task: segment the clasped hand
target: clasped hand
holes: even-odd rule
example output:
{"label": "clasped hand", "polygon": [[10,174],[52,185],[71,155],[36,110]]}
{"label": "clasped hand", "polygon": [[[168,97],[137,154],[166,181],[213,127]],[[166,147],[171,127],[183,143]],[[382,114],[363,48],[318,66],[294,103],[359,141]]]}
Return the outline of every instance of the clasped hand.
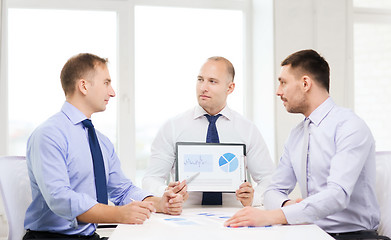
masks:
{"label": "clasped hand", "polygon": [[169,183],[168,188],[167,186],[166,190],[170,190],[174,193],[182,195],[183,199],[183,201],[186,201],[188,199],[189,195],[187,191],[187,185],[186,180],[182,181],[183,182],[178,181]]}
{"label": "clasped hand", "polygon": [[182,213],[183,198],[181,194],[176,194],[171,190],[167,190],[162,197],[153,197],[153,196],[145,198],[143,201],[134,201],[128,204],[121,207],[122,220],[119,222],[129,224],[141,224],[150,217],[152,213],[156,212],[168,214],[173,215],[178,215]]}

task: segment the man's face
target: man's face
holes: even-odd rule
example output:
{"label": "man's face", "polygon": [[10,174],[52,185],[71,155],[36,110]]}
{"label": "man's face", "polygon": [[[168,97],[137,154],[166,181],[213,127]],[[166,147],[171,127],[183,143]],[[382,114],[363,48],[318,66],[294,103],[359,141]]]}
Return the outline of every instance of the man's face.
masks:
{"label": "man's face", "polygon": [[214,115],[220,112],[226,105],[226,101],[227,97],[234,89],[235,85],[232,81],[231,77],[228,72],[226,65],[224,61],[220,61],[208,60],[201,68],[197,79],[196,92],[199,105],[207,112],[211,115]]}
{"label": "man's face", "polygon": [[291,113],[304,113],[307,107],[307,103],[304,92],[304,82],[291,67],[291,65],[286,65],[281,67],[281,71],[278,79],[280,83],[276,93],[276,95],[280,97],[287,111]]}
{"label": "man's face", "polygon": [[115,96],[114,88],[112,88],[110,75],[108,70],[106,66],[102,64],[98,64],[100,65],[95,66],[95,74],[91,74],[92,76],[87,80],[88,88],[87,103],[92,113],[104,111],[105,110],[110,98]]}

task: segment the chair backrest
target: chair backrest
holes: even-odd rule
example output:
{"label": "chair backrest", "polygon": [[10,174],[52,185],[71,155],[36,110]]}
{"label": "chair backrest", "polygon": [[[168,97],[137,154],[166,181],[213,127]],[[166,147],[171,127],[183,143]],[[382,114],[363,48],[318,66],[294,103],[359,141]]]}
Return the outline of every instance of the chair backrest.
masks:
{"label": "chair backrest", "polygon": [[2,197],[7,217],[9,227],[8,236],[8,240],[22,240],[24,233],[25,235],[24,224],[25,213],[32,200],[30,184],[25,157],[19,156],[5,156],[0,158],[0,193]]}
{"label": "chair backrest", "polygon": [[380,207],[381,216],[380,223],[378,231],[381,235],[385,235],[386,236],[391,237],[391,177],[391,151],[386,151],[382,152],[376,152],[376,193],[377,197]]}

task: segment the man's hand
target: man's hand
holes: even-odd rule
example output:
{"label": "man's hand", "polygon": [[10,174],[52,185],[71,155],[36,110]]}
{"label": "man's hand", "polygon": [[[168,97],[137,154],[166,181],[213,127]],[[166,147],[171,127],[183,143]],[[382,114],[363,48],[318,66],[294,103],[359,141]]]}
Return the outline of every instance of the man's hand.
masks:
{"label": "man's hand", "polygon": [[141,224],[147,219],[150,217],[151,213],[156,211],[155,206],[154,208],[153,203],[149,202],[145,202],[135,201],[130,203],[123,206],[119,206],[120,219],[119,223],[132,224]]}
{"label": "man's hand", "polygon": [[257,208],[251,207],[245,207],[237,212],[234,216],[227,220],[224,224],[224,226],[233,227],[256,226],[265,226],[279,224],[286,224],[287,222],[284,214],[281,209],[271,210],[262,210]]}
{"label": "man's hand", "polygon": [[177,194],[181,194],[183,198],[183,201],[186,201],[188,199],[189,195],[187,191],[187,185],[185,180],[181,182],[178,182],[180,181],[174,182],[169,183],[169,184],[166,190],[172,190],[172,192]]}
{"label": "man's hand", "polygon": [[183,197],[182,195],[177,193],[173,193],[173,191],[169,190],[164,193],[159,203],[161,212],[172,215],[180,215],[182,211],[183,201],[184,203]]}
{"label": "man's hand", "polygon": [[253,201],[254,195],[254,190],[252,186],[249,182],[245,182],[240,185],[238,190],[236,190],[236,198],[241,202],[243,206],[251,206]]}
{"label": "man's hand", "polygon": [[150,202],[154,203],[153,204],[156,208],[156,212],[158,212],[173,215],[180,215],[182,211],[183,199],[182,195],[180,194],[176,194],[171,190],[167,190],[163,195],[162,197],[157,197],[151,196],[144,199],[144,201]]}

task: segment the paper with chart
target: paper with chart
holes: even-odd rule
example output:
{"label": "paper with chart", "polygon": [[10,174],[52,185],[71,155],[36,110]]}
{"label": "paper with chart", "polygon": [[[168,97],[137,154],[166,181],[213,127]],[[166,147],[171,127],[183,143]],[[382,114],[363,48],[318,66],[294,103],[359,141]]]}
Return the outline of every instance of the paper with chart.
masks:
{"label": "paper with chart", "polygon": [[[206,209],[203,211],[195,212],[191,212],[184,214],[179,215],[181,216],[170,216],[166,215],[162,216],[159,216],[159,218],[164,224],[168,224],[178,226],[203,226],[207,225],[211,226],[212,225],[218,227],[224,227],[224,222],[234,215],[235,212],[222,210],[218,211],[210,210]],[[237,209],[234,210],[237,211]]]}
{"label": "paper with chart", "polygon": [[210,191],[233,192],[245,181],[246,172],[245,155],[245,144],[209,143],[191,143],[179,142],[176,146],[176,181],[182,181],[186,179],[192,179],[191,183],[188,184],[188,191]]}

